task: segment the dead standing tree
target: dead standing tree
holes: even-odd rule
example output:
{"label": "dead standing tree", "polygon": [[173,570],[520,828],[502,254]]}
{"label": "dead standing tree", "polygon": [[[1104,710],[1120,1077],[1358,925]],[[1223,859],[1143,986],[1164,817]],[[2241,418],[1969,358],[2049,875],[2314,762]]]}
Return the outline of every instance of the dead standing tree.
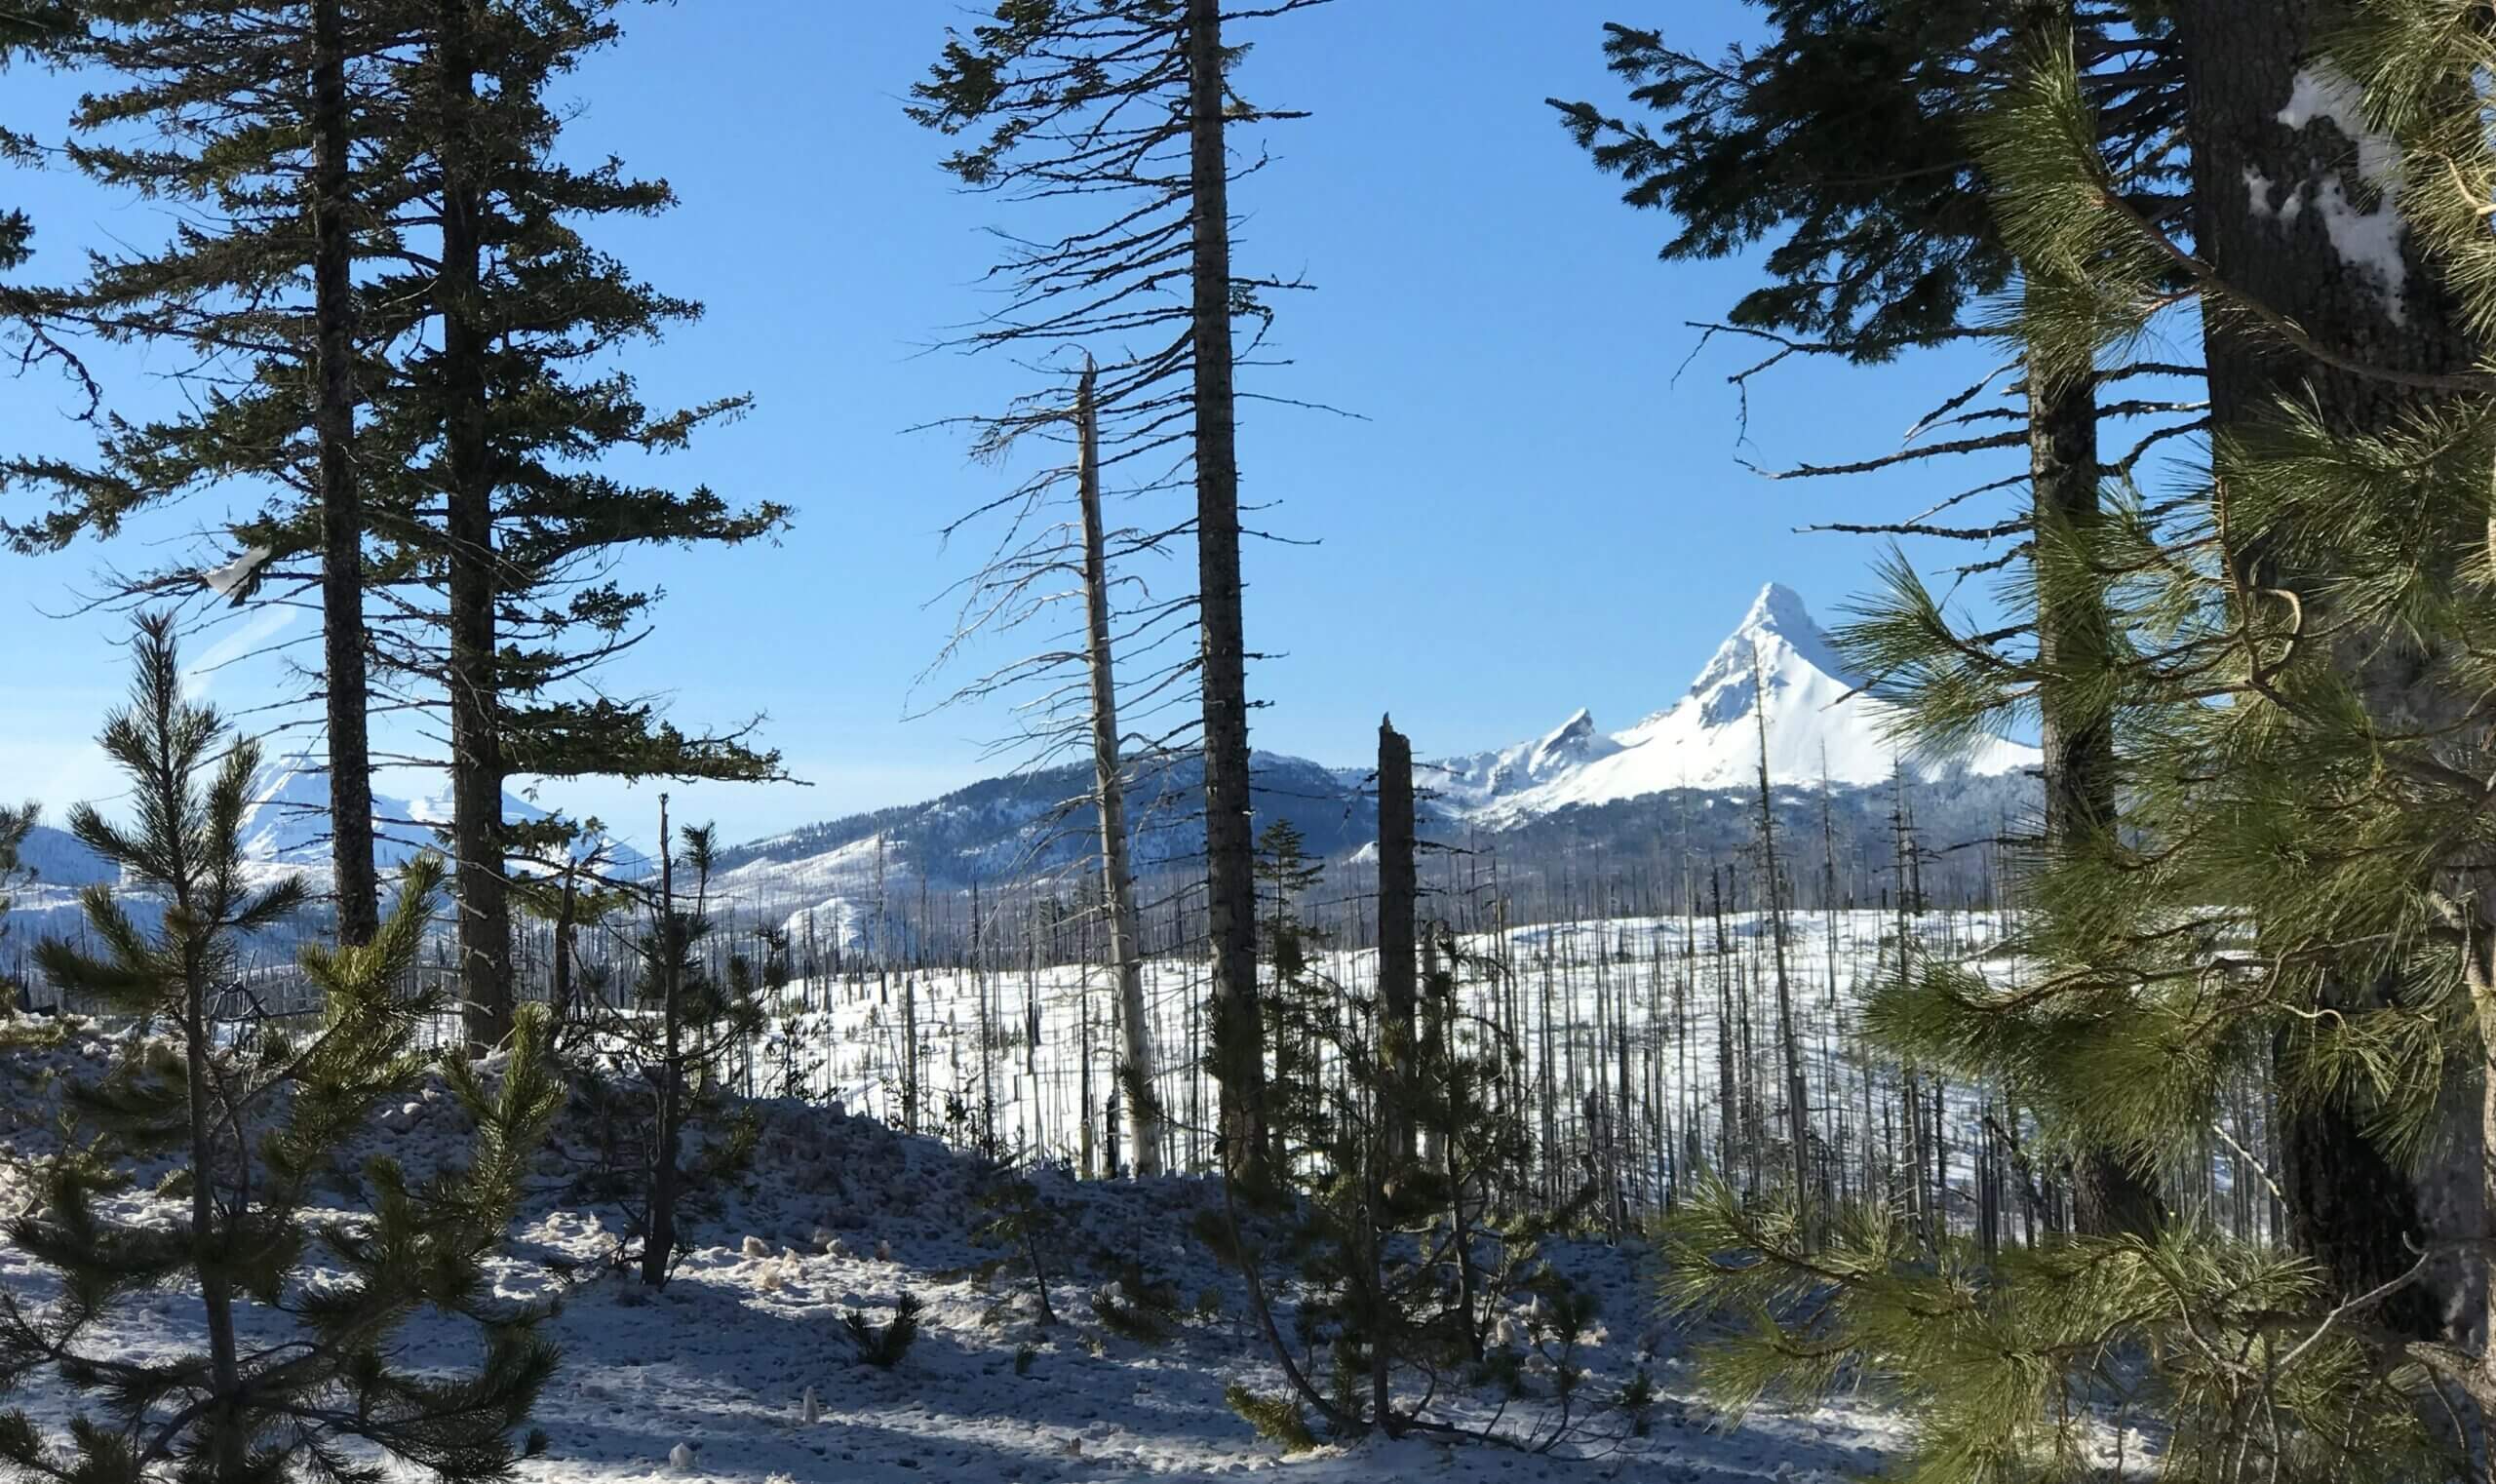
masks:
{"label": "dead standing tree", "polygon": [[[1233,161],[1229,130],[1293,116],[1252,106],[1231,90],[1229,73],[1247,49],[1225,37],[1226,22],[1270,19],[1325,0],[1277,0],[1226,14],[1218,0],[1043,0],[999,6],[995,21],[953,34],[908,111],[916,123],[973,140],[944,163],[966,186],[1073,215],[1074,224],[1055,238],[1013,237],[994,275],[1005,287],[1006,304],[957,338],[966,349],[1036,352],[1071,380],[1077,347],[1102,349],[1096,400],[1107,464],[1170,458],[1142,488],[1192,488],[1195,510],[1159,538],[1192,534],[1198,555],[1196,594],[1147,613],[1161,640],[1192,611],[1197,647],[1167,679],[1193,678],[1202,712],[1194,728],[1204,772],[1208,926],[1212,955],[1214,1053],[1225,1088],[1223,1149],[1233,1165],[1264,1146],[1262,1028],[1256,1001],[1254,847],[1240,573],[1235,370],[1253,360],[1270,312],[1264,295],[1299,284],[1233,272],[1228,187],[1265,160]],[[981,450],[999,455],[1032,431],[1063,436],[1062,395],[1044,391],[976,424]],[[1039,504],[1031,486],[994,506],[1013,511],[1000,554],[1034,555],[1027,530]],[[1244,349],[1233,341],[1233,325],[1244,317],[1260,328]],[[1055,666],[1026,662],[1025,675],[1052,675]]]}
{"label": "dead standing tree", "polygon": [[1140,1178],[1161,1173],[1161,1118],[1153,1082],[1157,1065],[1144,993],[1141,937],[1127,838],[1120,739],[1110,637],[1111,619],[1098,467],[1099,455],[1093,370],[1087,366],[1077,400],[1087,646],[1098,825],[1112,957],[1117,980],[1123,1041],[1120,1080],[1131,1127],[1134,1170]]}

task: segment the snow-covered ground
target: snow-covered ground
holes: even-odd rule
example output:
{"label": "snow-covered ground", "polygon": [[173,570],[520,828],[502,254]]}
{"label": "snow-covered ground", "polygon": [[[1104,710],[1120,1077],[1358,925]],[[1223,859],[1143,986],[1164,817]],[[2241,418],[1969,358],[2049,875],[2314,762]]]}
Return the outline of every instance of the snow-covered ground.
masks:
{"label": "snow-covered ground", "polygon": [[[1061,1322],[1042,1328],[1011,1280],[978,1275],[991,1251],[972,1245],[974,1163],[946,1146],[811,1105],[761,1104],[766,1125],[756,1170],[695,1236],[699,1246],[657,1297],[602,1270],[617,1213],[561,1199],[558,1148],[495,1274],[503,1294],[563,1299],[551,1330],[566,1358],[536,1412],[551,1447],[520,1476],[544,1481],[667,1479],[896,1484],[900,1481],[1207,1480],[1268,1472],[1287,1481],[1438,1479],[1466,1484],[1582,1480],[1799,1479],[1823,1484],[1881,1470],[1902,1434],[1898,1419],[1839,1409],[1760,1420],[1728,1433],[1694,1394],[1675,1336],[1653,1325],[1635,1250],[1582,1242],[1556,1245],[1553,1261],[1604,1296],[1603,1321],[1585,1351],[1597,1402],[1646,1367],[1662,1394],[1643,1437],[1599,1415],[1577,1442],[1544,1456],[1481,1445],[1376,1442],[1286,1459],[1224,1405],[1225,1385],[1274,1386],[1265,1355],[1244,1328],[1239,1289],[1188,1233],[1190,1213],[1214,1194],[1202,1179],[1085,1183],[1047,1173],[1042,1187],[1072,1229],[1051,1297]],[[83,1028],[58,1050],[9,1052],[0,1078],[0,1146],[18,1154],[45,1148],[61,1078],[101,1069],[106,1040]],[[1159,1346],[1119,1337],[1095,1315],[1089,1296],[1130,1261],[1204,1305]],[[384,1119],[359,1153],[393,1153],[417,1172],[457,1152],[466,1119],[439,1087],[429,1087]],[[177,1289],[142,1296],[110,1324],[108,1340],[134,1357],[172,1354],[197,1342],[196,1298]],[[838,1321],[853,1307],[880,1320],[905,1290],[928,1301],[921,1339],[890,1373],[860,1365]],[[420,1319],[407,1332],[406,1363],[449,1367],[469,1359],[472,1331]],[[38,1304],[56,1293],[51,1277],[0,1242],[0,1284]],[[64,1422],[71,1398],[46,1381],[19,1402],[50,1428]],[[135,1193],[123,1199],[169,1220],[170,1204]],[[821,1406],[818,1421],[803,1417],[809,1387]],[[0,1187],[0,1207],[14,1209],[20,1192]],[[163,1170],[138,1170],[141,1192]]]}
{"label": "snow-covered ground", "polygon": [[[1715,1140],[1721,995],[1750,1021],[1750,1058],[1773,1105],[1778,1105],[1772,923],[1762,914],[1727,914],[1721,943],[1711,918],[1626,918],[1529,926],[1462,937],[1459,996],[1463,1012],[1513,1027],[1529,1096],[1555,1091],[1557,1136],[1579,1137],[1589,1089],[1652,1113],[1653,1125],[1627,1130],[1631,1144]],[[897,1124],[905,1120],[905,1046],[916,1047],[919,1127],[941,1130],[949,1098],[997,1136],[1075,1158],[1088,1107],[1099,1134],[1118,1049],[1109,971],[1079,964],[987,970],[882,968],[853,958],[841,974],[800,979],[749,1074],[757,1090],[800,1085]],[[1896,917],[1877,911],[1789,915],[1786,963],[1814,1102],[1814,1134],[1833,1148],[1859,1149],[1869,1092],[1873,1127],[1900,1090],[1893,1068],[1864,1066],[1852,1041],[1866,978],[1895,972]],[[1209,970],[1201,958],[1148,959],[1145,990],[1161,1070],[1158,1096],[1187,1124],[1203,1127],[1202,1009]],[[1995,913],[1934,912],[1907,920],[1920,950],[2010,975],[2017,967],[1990,956],[2004,928]],[[1375,954],[1335,952],[1320,957],[1318,969],[1353,993],[1367,994],[1376,981]],[[1181,1167],[1203,1158],[1202,1141],[1183,1134],[1170,1154]],[[1954,1097],[1954,1110],[1972,1118],[1977,1108]],[[1651,1166],[1661,1181],[1663,1149]]]}

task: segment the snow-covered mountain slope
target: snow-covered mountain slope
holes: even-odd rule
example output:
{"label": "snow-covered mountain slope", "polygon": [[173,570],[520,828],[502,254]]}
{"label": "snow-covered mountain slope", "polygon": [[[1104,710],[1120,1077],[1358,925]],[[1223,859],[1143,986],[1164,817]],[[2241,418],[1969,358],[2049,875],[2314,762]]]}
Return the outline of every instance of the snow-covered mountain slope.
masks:
{"label": "snow-covered mountain slope", "polygon": [[[251,784],[251,810],[244,827],[244,851],[253,861],[321,874],[331,866],[330,787],[325,760],[308,752],[264,761]],[[373,805],[377,859],[385,870],[395,869],[424,850],[441,846],[439,832],[449,829],[452,809],[447,795],[409,799],[374,795]],[[503,795],[503,818],[514,826],[549,819],[552,812],[508,792]],[[621,870],[629,874],[641,857],[628,853]],[[599,838],[589,838],[575,851],[584,854]]]}
{"label": "snow-covered mountain slope", "polygon": [[[802,827],[720,851],[716,895],[744,911],[785,923],[800,936],[810,910],[817,935],[862,948],[879,932],[878,902],[897,915],[925,888],[944,894],[985,885],[1026,884],[1087,871],[1098,847],[1089,763],[990,778],[931,801]],[[1318,859],[1342,856],[1376,835],[1376,800],[1346,776],[1306,760],[1263,752],[1254,755],[1252,800],[1259,827],[1287,818],[1302,832],[1307,852]],[[1140,873],[1189,866],[1202,855],[1201,770],[1193,756],[1131,767],[1126,794],[1133,854]]]}
{"label": "snow-covered mountain slope", "polygon": [[32,829],[20,851],[20,863],[42,886],[69,889],[117,880],[118,870],[65,830],[39,824]]}
{"label": "snow-covered mountain slope", "polygon": [[[1424,771],[1428,837],[1498,836],[1510,870],[1530,870],[1542,854],[1636,847],[1654,835],[1647,800],[1679,795],[1685,849],[1747,833],[1747,816],[1710,821],[1708,797],[1756,788],[1760,718],[1765,715],[1771,774],[1780,788],[1815,791],[1823,775],[1840,791],[1840,822],[1858,814],[1877,835],[1888,815],[1886,785],[1897,761],[1892,707],[1852,693],[1855,679],[1793,590],[1771,583],[1680,700],[1620,732],[1605,733],[1584,709],[1545,735],[1510,747],[1443,761]],[[721,850],[714,896],[746,918],[786,925],[794,937],[845,951],[909,952],[898,937],[916,901],[1086,875],[1097,847],[1087,764],[988,778],[933,800],[810,825]],[[1254,757],[1256,828],[1288,818],[1312,859],[1345,861],[1375,840],[1376,801],[1368,764],[1338,767],[1262,751]],[[248,837],[256,861],[325,879],[329,863],[329,782],[318,757],[296,756],[270,762],[255,783]],[[1192,757],[1137,768],[1127,787],[1134,858],[1141,875],[1201,871],[1201,770]],[[1998,821],[2016,807],[2039,757],[2033,748],[1994,740],[1965,759],[1905,761],[1911,778],[1930,787],[1917,806],[1926,822]],[[434,825],[448,823],[447,801],[375,799],[386,866],[434,843]],[[543,819],[545,810],[507,795],[507,818]],[[646,863],[620,846],[615,872],[628,876]]]}
{"label": "snow-covered mountain slope", "polygon": [[1437,786],[1443,810],[1489,828],[1507,828],[1578,805],[1610,803],[1675,790],[1722,791],[1754,788],[1758,779],[1761,719],[1765,717],[1770,773],[1778,784],[1862,786],[1886,781],[1900,762],[1921,782],[1963,773],[1989,777],[2037,766],[2035,748],[1990,739],[1969,756],[1946,759],[1900,758],[1893,706],[1852,693],[1859,683],[1793,590],[1771,582],[1680,700],[1621,732],[1604,735],[1584,709],[1540,740],[1446,762]]}
{"label": "snow-covered mountain slope", "polygon": [[[1779,787],[1816,789],[1823,776],[1843,792],[1887,785],[1898,761],[1891,706],[1852,694],[1855,679],[1793,590],[1770,583],[1680,700],[1622,732],[1605,734],[1583,709],[1546,735],[1503,749],[1442,761],[1424,770],[1437,831],[1506,834],[1531,849],[1522,832],[1566,818],[1581,826],[1602,807],[1661,795],[1746,792],[1757,786],[1760,715],[1765,714],[1771,773]],[[883,930],[877,903],[903,903],[925,887],[944,892],[1087,867],[1095,850],[1087,767],[1076,765],[986,780],[933,801],[799,829],[722,852],[721,897],[820,941],[864,949]],[[1254,760],[1257,826],[1289,817],[1314,858],[1356,858],[1375,837],[1375,797],[1367,765],[1331,768],[1301,759],[1260,752]],[[1196,762],[1185,758],[1129,781],[1138,869],[1191,869],[1202,844]],[[1966,759],[1903,761],[1912,779],[1957,791],[1987,785],[1989,819],[2039,759],[2034,749],[1996,740]]]}

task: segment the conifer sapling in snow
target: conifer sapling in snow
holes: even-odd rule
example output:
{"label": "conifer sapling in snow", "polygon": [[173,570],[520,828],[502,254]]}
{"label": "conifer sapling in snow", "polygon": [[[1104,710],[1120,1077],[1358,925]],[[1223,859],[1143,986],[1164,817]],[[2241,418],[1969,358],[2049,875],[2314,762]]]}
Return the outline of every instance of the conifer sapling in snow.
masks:
{"label": "conifer sapling in snow", "polygon": [[[170,616],[141,619],[133,701],[109,719],[100,741],[130,780],[134,823],[120,826],[82,804],[70,829],[162,911],[161,926],[143,927],[112,886],[90,886],[81,899],[94,951],[50,939],[37,957],[56,986],[153,1031],[123,1039],[106,1074],[68,1090],[77,1139],[26,1170],[37,1202],[7,1225],[7,1241],[60,1278],[58,1299],[0,1301],[0,1391],[47,1369],[98,1405],[52,1438],[23,1411],[0,1415],[0,1461],[30,1476],[102,1480],[183,1479],[218,1484],[338,1477],[380,1455],[450,1480],[504,1478],[520,1451],[513,1439],[556,1362],[529,1310],[497,1301],[483,1267],[510,1221],[524,1173],[560,1100],[539,1018],[526,1018],[496,1086],[465,1064],[445,1072],[478,1129],[468,1165],[421,1177],[379,1155],[362,1168],[357,1210],[316,1204],[382,1098],[404,1090],[424,1071],[417,1038],[442,997],[410,986],[442,871],[430,856],[407,868],[396,908],[369,946],[304,950],[300,968],[321,993],[319,1013],[300,1028],[256,1013],[237,977],[239,941],[289,917],[306,900],[299,878],[256,885],[239,843],[257,747],[235,741],[214,710],[187,702]],[[167,1288],[195,1294],[205,1352],[136,1354],[98,1328],[146,1291]],[[483,1359],[465,1375],[410,1374],[393,1364],[401,1327],[422,1311],[463,1317],[480,1326]],[[168,1222],[102,1198],[127,1183],[131,1164],[169,1159],[180,1210]]]}
{"label": "conifer sapling in snow", "polygon": [[[1312,938],[1295,904],[1315,878],[1294,827],[1280,819],[1264,833],[1262,873],[1271,893],[1263,929],[1274,975],[1265,998],[1275,1064],[1268,1085],[1273,1145],[1264,1184],[1226,1178],[1226,1212],[1202,1224],[1202,1235],[1246,1278],[1254,1318],[1290,1388],[1280,1396],[1241,1391],[1232,1405],[1265,1433],[1296,1446],[1296,1418],[1312,1415],[1334,1435],[1494,1435],[1450,1422],[1438,1409],[1468,1386],[1488,1383],[1543,1402],[1497,1436],[1545,1447],[1575,1434],[1578,1345],[1592,1305],[1539,1256],[1540,1237],[1582,1207],[1582,1194],[1561,1212],[1529,1217],[1502,1209],[1501,1177],[1531,1162],[1521,1100],[1498,1096],[1521,1061],[1496,1025],[1462,1012],[1456,984],[1465,962],[1452,956],[1422,985],[1408,1075],[1389,1074],[1381,1002],[1330,980],[1310,951]],[[1549,1319],[1503,1355],[1484,1340],[1512,1300],[1531,1290]],[[1528,1350],[1540,1352],[1553,1384],[1540,1389],[1527,1379]]]}
{"label": "conifer sapling in snow", "polygon": [[[715,1210],[722,1186],[749,1166],[760,1129],[754,1115],[727,1108],[727,1068],[764,1025],[754,965],[744,955],[730,956],[724,976],[714,972],[705,947],[717,927],[708,913],[717,836],[710,825],[685,829],[681,849],[662,798],[660,883],[648,902],[648,925],[635,947],[639,967],[634,1003],[600,1016],[596,1054],[576,1091],[587,1122],[599,1132],[601,1156],[578,1189],[596,1197],[618,1199],[627,1207],[627,1238],[615,1258],[634,1267],[646,1287],[664,1286],[688,1239],[688,1219]],[[678,895],[679,857],[693,878],[690,899]],[[700,1139],[688,1157],[687,1135]]]}

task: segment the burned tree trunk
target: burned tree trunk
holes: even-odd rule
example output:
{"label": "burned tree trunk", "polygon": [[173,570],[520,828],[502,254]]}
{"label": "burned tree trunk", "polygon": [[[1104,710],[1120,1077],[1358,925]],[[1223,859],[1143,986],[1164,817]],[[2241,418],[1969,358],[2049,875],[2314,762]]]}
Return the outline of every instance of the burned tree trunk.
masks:
{"label": "burned tree trunk", "polygon": [[1798,1209],[1808,1210],[1812,1203],[1810,1126],[1807,1071],[1803,1062],[1789,966],[1788,925],[1782,893],[1780,866],[1776,849],[1766,713],[1768,704],[1766,680],[1755,649],[1752,658],[1752,698],[1757,733],[1761,845],[1765,879],[1763,903],[1771,923],[1780,1053],[1785,1083],[1786,1124],[1791,1181]]}
{"label": "burned tree trunk", "polygon": [[1257,998],[1253,808],[1247,719],[1235,412],[1225,86],[1221,0],[1189,0],[1187,49],[1190,87],[1193,409],[1199,571],[1200,673],[1212,1001],[1223,1093],[1220,1116],[1227,1168],[1253,1167],[1266,1148],[1264,1031]]}
{"label": "burned tree trunk", "polygon": [[1381,1094],[1385,1109],[1388,1145],[1395,1155],[1409,1161],[1416,1153],[1416,1130],[1409,1104],[1417,1048],[1416,915],[1418,888],[1413,763],[1410,740],[1394,729],[1389,719],[1382,719],[1378,741],[1379,854],[1379,975],[1384,1076]]}
{"label": "burned tree trunk", "polygon": [[1100,463],[1094,371],[1088,365],[1078,390],[1079,491],[1083,536],[1095,794],[1112,957],[1117,981],[1123,1044],[1119,1080],[1127,1108],[1135,1174],[1141,1178],[1161,1174],[1162,1118],[1154,1087],[1157,1065],[1144,991],[1141,937],[1129,853],[1115,689],[1100,484]]}

